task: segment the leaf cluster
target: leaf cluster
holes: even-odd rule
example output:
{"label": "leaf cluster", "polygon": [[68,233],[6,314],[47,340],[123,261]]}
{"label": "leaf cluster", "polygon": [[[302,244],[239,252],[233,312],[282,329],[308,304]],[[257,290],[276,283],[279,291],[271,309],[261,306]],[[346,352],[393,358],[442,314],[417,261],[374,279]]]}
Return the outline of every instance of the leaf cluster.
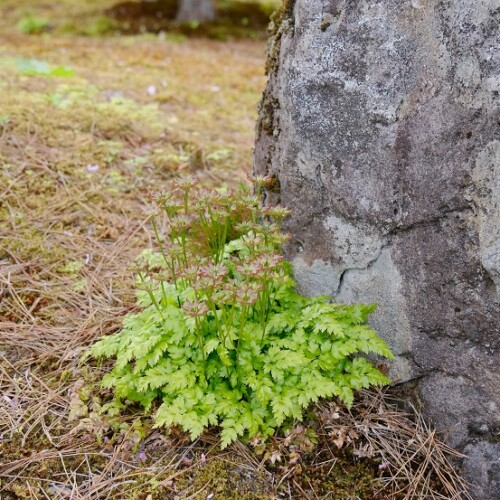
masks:
{"label": "leaf cluster", "polygon": [[280,230],[281,220],[289,214],[283,208],[267,209],[261,208],[255,197],[197,190],[191,181],[181,181],[173,192],[159,197],[158,202],[169,227],[168,238],[161,237],[159,217],[155,217],[153,223],[160,251],[143,253],[144,262],[138,273],[140,312],[126,316],[121,332],[99,340],[89,352],[96,358],[115,358],[114,368],[102,380],[103,387],[114,389],[115,401],[105,409],[117,413],[128,402],[140,403],[148,413],[153,411],[156,427],[179,426],[195,439],[209,426],[220,426],[223,448],[239,437],[268,436],[289,419],[301,420],[304,408],[320,398],[338,397],[348,406],[352,404],[355,390],[388,383],[387,378],[359,353],[371,353],[392,358],[389,348],[365,322],[375,306],[330,304],[326,297],[304,297],[296,292],[289,265],[281,256],[281,246],[284,240]]}

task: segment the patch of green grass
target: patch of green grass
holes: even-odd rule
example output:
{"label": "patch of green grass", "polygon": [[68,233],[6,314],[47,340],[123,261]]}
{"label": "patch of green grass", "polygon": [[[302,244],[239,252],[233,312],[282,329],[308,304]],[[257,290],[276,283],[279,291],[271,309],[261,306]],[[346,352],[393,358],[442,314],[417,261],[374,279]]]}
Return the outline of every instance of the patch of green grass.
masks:
{"label": "patch of green grass", "polygon": [[45,18],[37,17],[30,15],[26,15],[17,22],[16,27],[21,33],[28,34],[41,34],[49,29],[51,25],[49,20]]}
{"label": "patch of green grass", "polygon": [[116,21],[106,16],[101,16],[94,19],[87,24],[81,31],[84,35],[97,37],[98,36],[104,36],[109,35],[115,33],[120,29]]}
{"label": "patch of green grass", "polygon": [[19,72],[24,75],[33,76],[35,75],[51,77],[61,77],[63,78],[76,76],[74,69],[66,66],[60,65],[54,67],[50,65],[45,61],[33,58],[25,59],[27,58],[17,58],[17,67]]}

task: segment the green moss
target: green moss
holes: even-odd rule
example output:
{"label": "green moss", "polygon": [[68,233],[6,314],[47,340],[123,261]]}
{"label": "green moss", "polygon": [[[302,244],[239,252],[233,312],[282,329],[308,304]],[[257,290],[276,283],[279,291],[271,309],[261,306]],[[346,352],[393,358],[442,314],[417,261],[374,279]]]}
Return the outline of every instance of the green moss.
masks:
{"label": "green moss", "polygon": [[112,34],[117,32],[119,28],[117,22],[109,17],[105,16],[101,16],[89,22],[81,31],[83,35],[92,36],[103,36]]}
{"label": "green moss", "polygon": [[279,101],[275,98],[266,93],[263,98],[260,107],[259,112],[259,116],[258,129],[259,133],[264,132],[268,135],[272,136],[274,132],[274,117],[275,113],[279,108]]}
{"label": "green moss", "polygon": [[35,17],[31,15],[27,15],[19,20],[16,26],[19,31],[26,34],[40,34],[46,31],[50,28],[50,21],[44,18]]}
{"label": "green moss", "polygon": [[314,466],[305,466],[299,481],[301,486],[304,491],[309,491],[313,496],[313,491],[317,496],[330,498],[334,500],[342,500],[358,498],[364,499],[373,498],[375,495],[383,486],[377,474],[377,464],[374,460],[368,459],[357,459],[348,453],[340,452],[333,462],[327,460],[327,464]]}
{"label": "green moss", "polygon": [[293,11],[295,4],[295,0],[283,0],[281,8],[276,11],[271,17],[271,22],[269,26],[269,36],[267,52],[266,69],[266,74],[270,74],[276,71],[278,66],[279,56],[281,48],[281,43],[283,35],[293,30],[293,25],[294,21],[293,16]]}
{"label": "green moss", "polygon": [[210,493],[216,498],[228,500],[267,500],[274,497],[270,476],[264,470],[258,471],[252,468],[237,455],[230,455],[223,458],[214,458],[199,466],[191,477],[183,476],[177,484],[177,488],[194,495],[192,499],[205,500]]}

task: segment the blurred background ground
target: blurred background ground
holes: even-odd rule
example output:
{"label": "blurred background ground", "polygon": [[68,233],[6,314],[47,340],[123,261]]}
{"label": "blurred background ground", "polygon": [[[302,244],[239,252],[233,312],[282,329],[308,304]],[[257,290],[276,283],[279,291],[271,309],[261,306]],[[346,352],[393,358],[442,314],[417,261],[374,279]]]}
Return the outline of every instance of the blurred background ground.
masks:
{"label": "blurred background ground", "polygon": [[209,38],[223,40],[230,40],[239,38],[262,39],[266,37],[266,30],[270,16],[280,4],[280,0],[214,0],[216,13],[216,18],[207,24],[194,21],[179,24],[175,22],[178,5],[177,0],[62,0],[55,2],[46,2],[34,0],[3,0],[0,10],[2,14],[0,21],[0,28],[9,30],[14,24],[18,30],[24,33],[36,34],[45,33],[93,36],[154,33],[163,32],[175,39],[184,36]]}
{"label": "blurred background ground", "polygon": [[[151,209],[150,195],[167,187],[174,177],[189,173],[208,186],[238,186],[250,173],[257,105],[264,86],[265,37],[267,21],[277,2],[217,1],[218,19],[207,25],[173,23],[173,1],[117,3],[113,0],[2,0],[0,12],[0,498],[144,499],[163,498],[387,498],[383,478],[390,469],[380,456],[366,452],[338,451],[332,440],[343,445],[362,438],[345,423],[332,431],[326,418],[317,437],[319,448],[301,426],[290,436],[255,450],[240,444],[221,454],[215,436],[207,435],[191,445],[185,436],[154,431],[136,415],[125,416],[118,431],[98,415],[99,397],[82,389],[82,379],[98,382],[104,368],[81,369],[77,360],[94,339],[119,329],[123,316],[134,308],[133,273],[129,266],[140,251],[152,245],[150,229],[145,221]],[[429,484],[438,484],[439,478],[430,474]],[[359,441],[358,451],[368,443]]]}

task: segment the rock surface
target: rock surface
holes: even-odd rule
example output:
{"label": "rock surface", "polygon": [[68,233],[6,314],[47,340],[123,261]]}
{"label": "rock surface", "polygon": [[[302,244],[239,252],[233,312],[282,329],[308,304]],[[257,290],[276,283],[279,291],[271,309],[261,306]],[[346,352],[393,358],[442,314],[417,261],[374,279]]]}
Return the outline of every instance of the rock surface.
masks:
{"label": "rock surface", "polygon": [[446,434],[449,442],[469,455],[462,466],[478,500],[500,499],[500,31],[500,4],[498,0],[287,0],[270,46],[269,81],[261,106],[255,154],[256,174],[277,176],[281,189],[266,193],[268,204],[281,203],[294,211],[287,228],[293,237],[287,251],[301,289],[306,294],[330,294],[336,301],[379,303],[372,322],[398,355],[390,370],[393,381],[415,385],[427,416]]}

